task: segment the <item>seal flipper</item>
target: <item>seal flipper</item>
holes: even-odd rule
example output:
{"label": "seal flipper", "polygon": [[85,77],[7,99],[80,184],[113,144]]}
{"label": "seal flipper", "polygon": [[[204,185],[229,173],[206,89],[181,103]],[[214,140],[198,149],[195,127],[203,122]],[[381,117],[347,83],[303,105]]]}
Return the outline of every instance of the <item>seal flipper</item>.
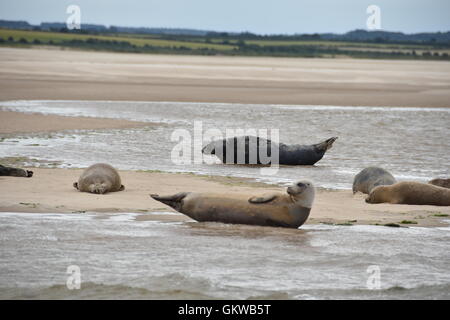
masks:
{"label": "seal flipper", "polygon": [[209,154],[214,155],[215,153],[215,148],[214,141],[213,141],[202,148],[202,153],[205,154]]}
{"label": "seal flipper", "polygon": [[273,195],[255,196],[248,199],[248,202],[251,203],[256,204],[267,203],[272,201],[276,199],[277,197],[277,195],[273,194]]}
{"label": "seal flipper", "polygon": [[324,152],[331,148],[333,144],[338,138],[339,137],[332,137],[322,142],[315,145],[313,146],[317,149],[316,150]]}
{"label": "seal flipper", "polygon": [[190,193],[186,192],[181,192],[174,195],[166,196],[160,196],[157,194],[149,194],[152,198],[169,206],[180,212],[183,203],[182,200]]}
{"label": "seal flipper", "polygon": [[78,182],[74,182],[73,185],[74,188],[78,190]]}
{"label": "seal flipper", "polygon": [[122,191],[125,190],[125,186],[123,185],[122,184],[118,191]]}

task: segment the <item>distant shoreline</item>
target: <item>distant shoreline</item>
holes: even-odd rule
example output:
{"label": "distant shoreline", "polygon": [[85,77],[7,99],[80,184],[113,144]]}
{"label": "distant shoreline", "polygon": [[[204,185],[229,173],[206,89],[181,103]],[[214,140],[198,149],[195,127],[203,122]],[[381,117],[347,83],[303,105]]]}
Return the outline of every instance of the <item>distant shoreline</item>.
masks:
{"label": "distant shoreline", "polygon": [[450,107],[450,63],[441,61],[379,60],[249,57],[163,55],[139,55],[127,53],[111,53],[67,50],[0,48],[0,100],[83,100],[201,102],[346,106]]}

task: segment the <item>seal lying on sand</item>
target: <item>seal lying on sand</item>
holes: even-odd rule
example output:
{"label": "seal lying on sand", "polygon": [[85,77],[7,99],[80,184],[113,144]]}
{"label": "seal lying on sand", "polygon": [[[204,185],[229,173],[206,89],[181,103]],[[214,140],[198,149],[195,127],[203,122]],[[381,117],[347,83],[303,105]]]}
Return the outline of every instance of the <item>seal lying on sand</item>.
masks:
{"label": "seal lying on sand", "polygon": [[6,176],[25,177],[32,177],[33,175],[33,171],[26,170],[18,168],[8,167],[6,167],[2,165],[0,165],[0,176]]}
{"label": "seal lying on sand", "polygon": [[450,206],[450,189],[440,187],[428,184],[416,182],[400,182],[389,186],[379,186],[374,188],[366,199],[367,203],[385,203],[399,204],[422,205]]}
{"label": "seal lying on sand", "polygon": [[[260,153],[269,158],[272,156],[271,147],[275,150],[277,148],[279,155],[279,164],[288,165],[312,165],[321,160],[327,150],[331,148],[337,137],[333,137],[317,144],[309,145],[287,145],[282,143],[278,144],[270,140],[252,136],[243,136],[219,140],[215,140],[208,144],[202,149],[202,153],[216,155],[223,163],[246,164],[269,164],[268,161],[261,161],[259,153],[261,148],[267,148]],[[227,150],[234,150],[234,152],[227,157]],[[243,151],[238,155],[238,149]]]}
{"label": "seal lying on sand", "polygon": [[396,183],[396,179],[386,170],[378,167],[367,167],[358,173],[355,177],[353,183],[353,193],[360,192],[367,194],[369,194],[374,187],[382,185],[391,185]]}
{"label": "seal lying on sand", "polygon": [[446,188],[450,188],[450,179],[442,179],[438,178],[430,181],[428,183],[433,185],[442,187]]}
{"label": "seal lying on sand", "polygon": [[111,166],[111,165],[103,163],[98,163],[91,166],[84,170],[80,177],[78,181],[73,184],[75,188],[82,192],[87,192],[99,194],[103,194],[108,192],[121,191],[126,188],[121,184],[121,179],[116,169]]}
{"label": "seal lying on sand", "polygon": [[168,196],[161,196],[154,194],[149,195],[154,199],[167,205],[197,221],[203,222],[208,221],[236,224],[243,224],[293,228],[297,228],[303,224],[307,219],[311,209],[315,194],[315,189],[312,183],[307,181],[301,181],[287,188],[287,194],[277,193],[269,194],[257,197],[250,197],[235,195],[183,192]]}

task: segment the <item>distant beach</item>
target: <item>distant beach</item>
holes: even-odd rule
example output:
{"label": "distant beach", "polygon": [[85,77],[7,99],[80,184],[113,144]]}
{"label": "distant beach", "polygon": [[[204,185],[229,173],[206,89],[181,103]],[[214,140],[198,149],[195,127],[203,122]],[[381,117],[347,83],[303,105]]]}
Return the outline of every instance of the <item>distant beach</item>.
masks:
{"label": "distant beach", "polygon": [[450,73],[450,61],[430,61],[290,58],[152,55],[145,54],[111,53],[53,49],[24,49],[0,47],[0,100],[34,99],[160,101],[253,103],[270,104],[362,106],[449,107]]}

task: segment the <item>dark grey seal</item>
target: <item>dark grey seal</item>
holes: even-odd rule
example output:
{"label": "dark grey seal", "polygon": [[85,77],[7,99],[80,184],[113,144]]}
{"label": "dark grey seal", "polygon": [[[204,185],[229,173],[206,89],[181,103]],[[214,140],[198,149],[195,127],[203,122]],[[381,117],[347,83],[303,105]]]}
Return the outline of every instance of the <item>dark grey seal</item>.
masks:
{"label": "dark grey seal", "polygon": [[[287,165],[313,165],[321,160],[327,150],[331,148],[337,137],[333,137],[319,143],[311,145],[289,145],[282,143],[278,144],[267,139],[253,136],[242,136],[225,139],[212,141],[202,149],[202,153],[214,155],[218,157],[223,163],[244,164],[274,164],[269,160],[272,155],[272,150],[278,150],[279,158],[278,164]],[[228,150],[233,151],[227,156]],[[237,150],[242,150],[243,152],[238,153]],[[260,156],[260,151],[263,157]]]}
{"label": "dark grey seal", "polygon": [[33,175],[33,171],[25,170],[20,168],[6,167],[2,165],[0,165],[0,176],[6,176],[25,177],[32,177]]}
{"label": "dark grey seal", "polygon": [[369,194],[374,187],[382,185],[391,185],[396,183],[396,180],[389,172],[382,168],[376,167],[367,167],[358,173],[355,177],[353,183],[353,193],[360,192],[367,194]]}

